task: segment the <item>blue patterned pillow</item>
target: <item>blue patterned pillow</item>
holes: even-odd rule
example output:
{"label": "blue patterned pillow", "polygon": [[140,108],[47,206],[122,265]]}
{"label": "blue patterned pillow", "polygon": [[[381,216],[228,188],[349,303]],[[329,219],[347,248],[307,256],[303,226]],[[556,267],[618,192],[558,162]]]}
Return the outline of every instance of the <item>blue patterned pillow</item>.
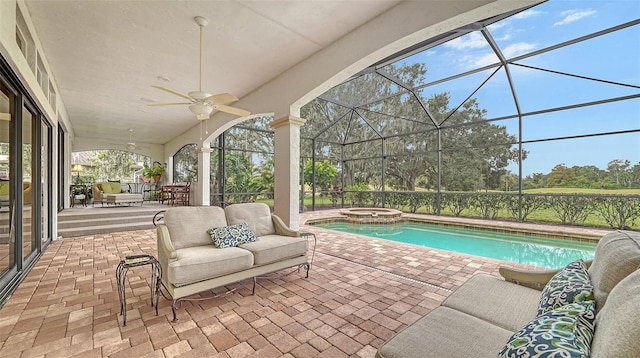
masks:
{"label": "blue patterned pillow", "polygon": [[498,355],[499,358],[532,357],[547,358],[553,357],[572,358],[588,358],[590,354],[590,347],[594,332],[595,306],[594,301],[588,302],[574,303],[552,310],[526,324],[511,336]]}
{"label": "blue patterned pillow", "polygon": [[552,277],[550,281],[544,287],[539,304],[537,317],[551,310],[576,302],[585,302],[594,300],[594,289],[585,264],[582,260],[578,260],[571,263]]}
{"label": "blue patterned pillow", "polygon": [[219,248],[235,247],[244,243],[256,241],[256,236],[249,228],[246,223],[243,223],[234,225],[209,229],[207,232],[211,237],[215,246]]}

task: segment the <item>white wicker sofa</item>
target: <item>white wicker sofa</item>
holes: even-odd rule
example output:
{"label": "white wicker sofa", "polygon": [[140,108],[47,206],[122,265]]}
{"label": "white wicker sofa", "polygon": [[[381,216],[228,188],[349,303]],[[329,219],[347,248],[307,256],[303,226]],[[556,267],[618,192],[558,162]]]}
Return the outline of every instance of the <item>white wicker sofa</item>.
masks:
{"label": "white wicker sofa", "polygon": [[[512,336],[517,338],[519,347],[511,351],[509,357],[529,357],[527,349],[538,349],[545,352],[556,348],[557,344],[540,347],[537,337],[557,337],[547,330],[553,326],[550,320],[543,322],[544,317],[537,315],[541,298],[545,293],[541,291],[558,271],[522,271],[501,268],[501,273],[506,280],[487,274],[477,274],[452,293],[441,305],[400,332],[383,344],[376,354],[377,358],[426,357],[497,357]],[[640,357],[640,232],[616,231],[603,236],[599,241],[594,258],[586,273],[594,290],[589,302],[595,297],[595,310],[589,318],[596,320],[589,324],[595,328],[590,345],[585,344],[592,358]],[[580,338],[580,333],[575,329],[584,327],[575,321],[566,338]],[[553,356],[542,352],[541,357]],[[518,335],[526,331],[531,335]],[[585,355],[571,355],[571,357],[589,356]]]}
{"label": "white wicker sofa", "polygon": [[[270,209],[266,204],[259,203],[232,204],[224,209],[216,206],[206,207],[177,207],[168,209],[164,214],[164,222],[157,226],[158,257],[162,270],[162,283],[173,299],[173,320],[177,320],[176,311],[182,300],[197,299],[189,296],[253,277],[255,290],[255,277],[293,266],[304,266],[308,277],[310,266],[307,260],[308,243],[307,239],[298,237],[298,232],[291,230],[275,215],[271,214]],[[223,228],[245,222],[258,239],[254,242],[248,242],[235,247],[217,248],[207,230],[214,228]]]}

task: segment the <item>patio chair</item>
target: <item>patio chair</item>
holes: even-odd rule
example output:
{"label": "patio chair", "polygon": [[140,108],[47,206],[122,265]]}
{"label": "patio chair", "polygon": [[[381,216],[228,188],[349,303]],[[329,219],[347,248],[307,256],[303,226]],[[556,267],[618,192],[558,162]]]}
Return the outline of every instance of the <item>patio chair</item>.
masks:
{"label": "patio chair", "polygon": [[183,205],[188,206],[189,204],[190,188],[190,182],[187,182],[184,186],[175,188],[173,189],[172,196],[173,204],[176,205]]}

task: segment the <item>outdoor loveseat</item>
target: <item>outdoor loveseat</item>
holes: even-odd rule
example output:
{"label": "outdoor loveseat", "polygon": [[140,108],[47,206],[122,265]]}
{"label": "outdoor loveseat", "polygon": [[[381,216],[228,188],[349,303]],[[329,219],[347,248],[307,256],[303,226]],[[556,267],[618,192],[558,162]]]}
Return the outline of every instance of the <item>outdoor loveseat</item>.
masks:
{"label": "outdoor loveseat", "polygon": [[524,271],[501,268],[500,272],[505,280],[486,274],[475,275],[450,295],[441,305],[400,332],[383,344],[376,354],[376,358],[419,357],[433,357],[570,357],[556,352],[563,351],[573,357],[640,357],[640,232],[615,231],[600,238],[592,263],[583,266],[581,261],[570,264],[562,270],[550,271]]}
{"label": "outdoor loveseat", "polygon": [[93,205],[99,201],[103,206],[104,203],[116,205],[123,204],[143,203],[143,198],[142,194],[129,193],[129,191],[122,188],[122,184],[119,182],[103,182],[101,183],[95,183],[92,185]]}
{"label": "outdoor loveseat", "polygon": [[157,226],[158,257],[162,270],[162,283],[172,298],[173,319],[176,320],[176,311],[182,300],[199,299],[191,296],[246,279],[253,278],[253,289],[255,293],[256,277],[286,268],[297,266],[305,267],[308,276],[310,265],[307,260],[308,243],[307,239],[298,237],[298,232],[289,229],[278,216],[271,214],[270,209],[266,204],[259,203],[232,204],[224,209],[216,206],[204,207],[176,207],[168,209],[164,214],[164,222]]}

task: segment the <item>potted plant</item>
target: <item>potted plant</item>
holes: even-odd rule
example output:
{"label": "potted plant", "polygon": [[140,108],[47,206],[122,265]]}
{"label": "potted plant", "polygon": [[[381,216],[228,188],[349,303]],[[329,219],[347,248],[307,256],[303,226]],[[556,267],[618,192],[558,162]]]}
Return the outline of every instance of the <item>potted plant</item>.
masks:
{"label": "potted plant", "polygon": [[152,179],[156,182],[160,180],[163,173],[164,173],[164,169],[163,167],[156,164],[152,166],[148,166],[147,164],[144,164],[144,168],[142,174],[145,178],[150,179]]}
{"label": "potted plant", "polygon": [[80,187],[73,187],[73,191],[74,197],[76,200],[80,200],[85,199],[85,193],[84,188]]}

